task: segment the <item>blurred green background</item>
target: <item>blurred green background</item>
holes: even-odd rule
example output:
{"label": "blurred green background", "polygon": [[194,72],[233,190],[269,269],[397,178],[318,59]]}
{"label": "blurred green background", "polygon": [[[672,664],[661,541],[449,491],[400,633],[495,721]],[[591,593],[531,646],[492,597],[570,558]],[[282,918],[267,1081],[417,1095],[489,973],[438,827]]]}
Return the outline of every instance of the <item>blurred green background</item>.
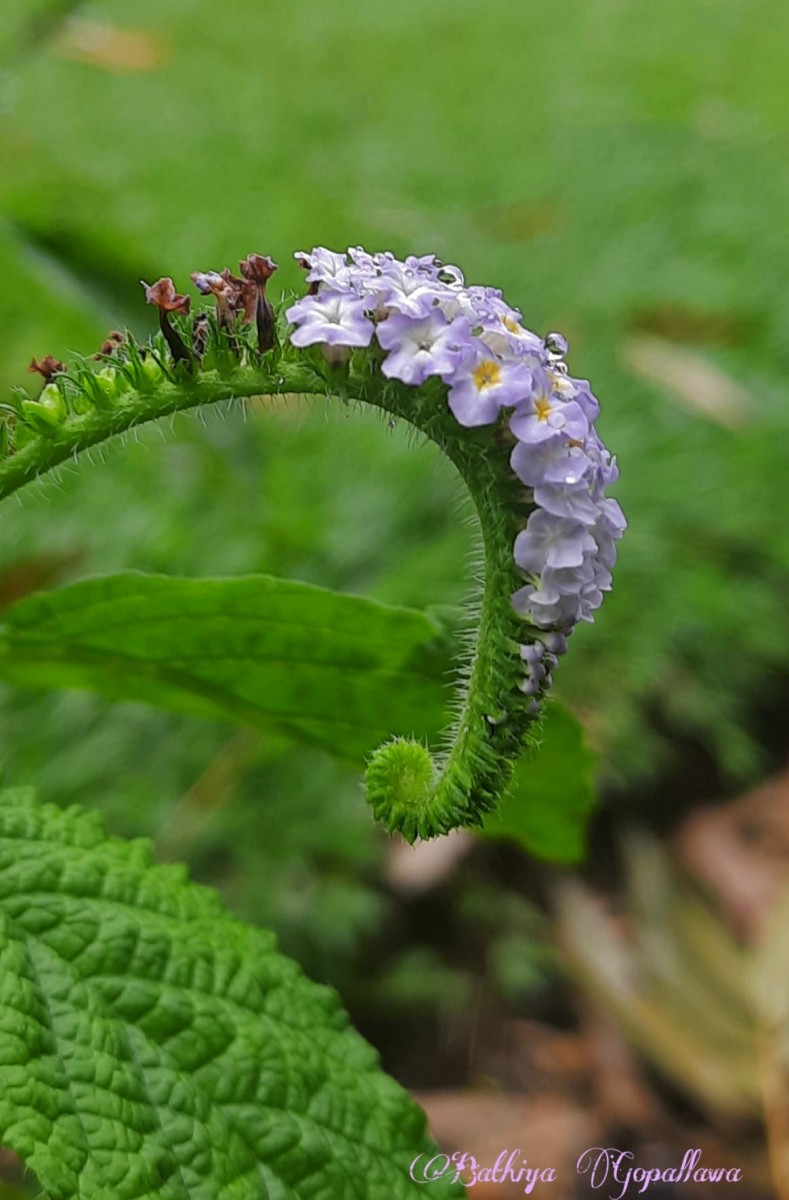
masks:
{"label": "blurred green background", "polygon": [[[283,290],[303,286],[291,253],[318,244],[436,254],[461,266],[468,281],[499,285],[535,331],[564,330],[574,374],[590,377],[602,402],[601,433],[621,459],[619,498],[630,520],[612,593],[593,628],[579,629],[555,690],[581,719],[598,757],[605,810],[672,809],[757,778],[773,764],[785,737],[789,674],[789,526],[785,494],[789,416],[785,379],[789,358],[789,8],[778,0],[568,0],[547,6],[530,0],[345,0],[332,4],[133,0],[125,5],[4,0],[0,26],[0,390],[24,382],[30,356],[93,351],[111,328],[151,329],[138,280],[231,266],[250,251],[273,254]],[[214,414],[139,433],[7,503],[0,528],[0,599],[95,572],[135,568],[193,575],[271,572],[415,606],[460,604],[466,594],[474,539],[458,480],[436,454],[371,416],[290,405],[277,412]],[[0,691],[1,754],[10,782],[36,782],[45,798],[103,805],[115,832],[155,835],[162,855],[184,857],[248,916],[273,927],[312,973],[359,994],[358,960],[385,927],[404,944],[382,968],[384,1003],[419,989],[409,978],[435,979],[431,995],[466,1002],[463,980],[429,948],[416,949],[380,876],[385,850],[360,799],[357,772],[279,741],[80,694],[43,695]],[[500,940],[521,950],[499,956],[502,989],[533,986],[533,913],[498,897]],[[472,927],[486,906],[484,890],[463,909]],[[512,962],[525,963],[525,981],[512,983]]]}

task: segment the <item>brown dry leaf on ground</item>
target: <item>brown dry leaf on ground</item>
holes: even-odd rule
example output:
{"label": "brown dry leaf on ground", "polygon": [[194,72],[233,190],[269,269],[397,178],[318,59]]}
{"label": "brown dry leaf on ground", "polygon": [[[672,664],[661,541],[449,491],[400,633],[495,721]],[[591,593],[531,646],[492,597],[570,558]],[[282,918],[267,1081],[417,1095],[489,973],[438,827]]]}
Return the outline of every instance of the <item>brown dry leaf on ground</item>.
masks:
{"label": "brown dry leaf on ground", "polygon": [[[473,1155],[480,1166],[493,1166],[501,1152],[518,1152],[513,1166],[521,1167],[525,1158],[530,1168],[555,1168],[556,1182],[536,1183],[533,1195],[549,1194],[552,1200],[568,1200],[575,1195],[576,1174],[575,1165],[579,1154],[588,1147],[598,1144],[602,1131],[594,1114],[566,1097],[548,1094],[534,1096],[468,1091],[420,1093],[415,1097],[426,1110],[432,1134],[448,1153],[465,1151]],[[471,1193],[480,1200],[510,1200],[524,1195],[525,1184],[510,1181],[496,1183],[478,1182]]]}
{"label": "brown dry leaf on ground", "polygon": [[[788,771],[731,804],[690,814],[667,844],[646,833],[625,837],[621,843],[628,876],[624,887],[594,889],[570,871],[549,874],[556,938],[565,972],[575,984],[576,1025],[569,1029],[516,1017],[491,992],[475,1021],[469,1077],[478,1085],[459,1092],[421,1093],[434,1133],[446,1152],[472,1153],[479,1164],[493,1166],[503,1151],[515,1151],[532,1166],[552,1166],[557,1182],[537,1184],[534,1193],[572,1200],[590,1195],[588,1179],[577,1174],[578,1157],[590,1146],[612,1146],[632,1151],[639,1167],[678,1167],[687,1151],[699,1148],[704,1167],[740,1168],[739,1197],[789,1199],[789,776]],[[522,1196],[523,1183],[476,1183],[470,1196]],[[675,1200],[708,1199],[719,1187],[693,1182],[670,1186]]]}
{"label": "brown dry leaf on ground", "polygon": [[691,814],[677,830],[673,842],[679,861],[712,895],[735,933],[749,942],[758,940],[772,911],[789,882],[789,769],[724,807],[704,808]]}
{"label": "brown dry leaf on ground", "polygon": [[789,1198],[789,886],[786,886],[780,900],[775,905],[758,951],[755,988],[763,1024],[760,1052],[760,1064],[769,1155],[778,1193],[782,1200]]}
{"label": "brown dry leaf on ground", "polygon": [[477,843],[472,833],[465,829],[457,829],[443,837],[410,845],[401,838],[395,837],[388,842],[386,873],[388,882],[394,891],[401,895],[418,895],[438,885],[449,876]]}
{"label": "brown dry leaf on ground", "polygon": [[585,1104],[591,1100],[590,1082],[592,1061],[588,1037],[574,1030],[568,1031],[555,1029],[538,1021],[510,1017],[497,1005],[479,1023],[479,1027],[475,1032],[475,1051],[471,1065],[473,1078],[493,1082],[497,1088],[507,1092],[569,1096]]}
{"label": "brown dry leaf on ground", "polygon": [[761,1100],[756,1057],[758,1017],[747,985],[753,962],[747,951],[733,940],[722,921],[693,884],[677,870],[658,842],[644,836],[628,839],[629,892],[624,902],[627,917],[615,916],[606,902],[578,880],[564,879],[554,889],[557,937],[566,968],[584,990],[619,1026],[640,1053],[714,1119],[746,1119],[760,1116]]}

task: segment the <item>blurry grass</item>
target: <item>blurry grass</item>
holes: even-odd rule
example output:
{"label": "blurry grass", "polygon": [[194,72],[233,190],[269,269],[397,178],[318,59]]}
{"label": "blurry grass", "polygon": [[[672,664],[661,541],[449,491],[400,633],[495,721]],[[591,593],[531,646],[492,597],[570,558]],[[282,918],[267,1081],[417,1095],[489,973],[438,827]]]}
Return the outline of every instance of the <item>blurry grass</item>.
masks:
{"label": "blurry grass", "polygon": [[[347,0],[335,7],[302,0],[274,8],[240,0],[227,11],[205,0],[79,6],[78,18],[142,33],[158,48],[147,69],[120,70],[110,57],[75,63],[53,31],[20,59],[33,7],[15,2],[4,10],[0,88],[0,213],[0,388],[21,380],[31,354],[91,349],[111,324],[150,325],[135,280],[230,264],[253,248],[280,260],[282,287],[301,286],[290,252],[318,243],[437,253],[462,265],[469,280],[500,285],[537,330],[562,329],[570,336],[572,369],[591,378],[603,402],[602,433],[620,455],[623,477],[618,493],[631,521],[614,589],[594,629],[579,630],[557,688],[587,720],[611,781],[650,777],[671,749],[666,733],[700,740],[733,777],[759,772],[759,750],[749,733],[754,707],[769,702],[789,673],[789,539],[782,488],[787,466],[789,334],[789,161],[781,150],[789,127],[789,8],[779,0],[665,0],[660,6],[607,0],[452,2]],[[455,603],[465,594],[470,533],[460,522],[453,474],[426,449],[414,454],[402,432],[333,407],[327,420],[321,411],[179,423],[177,443],[154,431],[97,465],[33,490],[1,514],[0,565],[43,551],[79,556],[79,573],[128,567],[198,573],[277,571],[410,604]],[[111,713],[84,697],[22,698],[5,694],[2,751],[12,777],[43,776],[45,793],[115,790],[114,810],[127,832],[156,826],[223,744],[226,732],[135,710]],[[750,402],[742,423],[728,429],[662,384],[634,374],[631,339],[637,335],[681,343],[743,388]],[[301,788],[298,757],[244,794]],[[317,798],[315,820],[334,821],[333,802]],[[55,753],[73,772],[44,764]]]}

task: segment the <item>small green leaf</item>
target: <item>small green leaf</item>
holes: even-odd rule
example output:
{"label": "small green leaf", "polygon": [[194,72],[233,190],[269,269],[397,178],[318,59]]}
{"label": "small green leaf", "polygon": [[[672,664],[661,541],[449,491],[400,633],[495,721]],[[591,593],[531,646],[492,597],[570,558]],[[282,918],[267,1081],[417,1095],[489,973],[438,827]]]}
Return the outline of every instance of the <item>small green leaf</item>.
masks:
{"label": "small green leaf", "polygon": [[139,700],[168,708],[275,729],[357,762],[391,734],[433,735],[441,728],[446,700],[441,675],[446,663],[438,625],[424,614],[330,591],[311,585],[264,576],[199,580],[127,573],[90,580],[22,600],[7,610],[0,634],[0,679],[16,684],[93,690],[114,700]]}
{"label": "small green leaf", "polygon": [[492,838],[514,840],[539,858],[566,863],[578,861],[584,857],[586,829],[596,798],[593,776],[595,756],[586,744],[580,724],[564,707],[554,701],[546,705],[546,715],[539,745],[524,754],[516,768],[511,787],[503,799],[498,811],[486,819],[483,833]]}
{"label": "small green leaf", "polygon": [[[108,839],[95,812],[36,805],[31,793],[20,789],[0,794],[0,1143],[19,1154],[52,1200],[258,1200],[281,1198],[405,1199],[421,1193],[408,1174],[416,1155],[430,1152],[423,1114],[399,1086],[379,1070],[376,1053],[352,1030],[334,992],[306,981],[296,965],[275,952],[272,935],[247,927],[223,908],[216,894],[188,883],[181,867],[153,867],[147,843]],[[442,1200],[464,1194],[446,1178],[430,1188]]]}

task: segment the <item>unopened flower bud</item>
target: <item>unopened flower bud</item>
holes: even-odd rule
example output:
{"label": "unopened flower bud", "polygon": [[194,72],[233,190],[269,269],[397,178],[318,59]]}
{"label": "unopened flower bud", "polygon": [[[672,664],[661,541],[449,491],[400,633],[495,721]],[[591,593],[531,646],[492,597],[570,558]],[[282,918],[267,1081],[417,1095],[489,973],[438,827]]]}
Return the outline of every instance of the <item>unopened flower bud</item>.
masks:
{"label": "unopened flower bud", "polygon": [[40,429],[47,431],[63,423],[67,415],[67,407],[63,396],[57,386],[53,384],[47,384],[40,395],[36,400],[24,399],[21,404],[22,414]]}

